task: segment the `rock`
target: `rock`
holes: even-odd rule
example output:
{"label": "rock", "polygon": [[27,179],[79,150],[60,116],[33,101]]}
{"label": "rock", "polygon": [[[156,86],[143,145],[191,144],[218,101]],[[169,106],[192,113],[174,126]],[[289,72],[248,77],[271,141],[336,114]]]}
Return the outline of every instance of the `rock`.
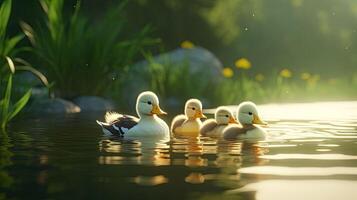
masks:
{"label": "rock", "polygon": [[63,99],[57,98],[53,98],[55,99],[35,99],[29,107],[29,112],[37,114],[62,114],[77,113],[81,111],[80,107],[69,101]]}
{"label": "rock", "polygon": [[115,108],[114,103],[110,101],[100,97],[94,96],[82,96],[82,97],[75,98],[73,102],[79,106],[82,112],[86,112],[103,111],[112,110]]}
{"label": "rock", "polygon": [[[211,52],[201,47],[196,47],[191,49],[185,49],[179,48],[170,52],[158,55],[150,58],[150,62],[146,60],[138,62],[132,66],[124,77],[126,80],[123,87],[123,91],[122,95],[125,101],[131,106],[135,105],[135,100],[138,94],[143,91],[151,88],[150,84],[151,80],[152,70],[156,70],[156,74],[169,80],[171,74],[179,73],[185,72],[182,70],[187,70],[187,76],[191,76],[181,81],[188,81],[195,80],[200,82],[200,87],[208,87],[209,83],[214,84],[219,82],[223,78],[221,72],[223,68],[222,64],[218,58]],[[195,88],[198,92],[201,88]],[[187,91],[178,91],[182,93]],[[198,76],[200,77],[193,77]]]}

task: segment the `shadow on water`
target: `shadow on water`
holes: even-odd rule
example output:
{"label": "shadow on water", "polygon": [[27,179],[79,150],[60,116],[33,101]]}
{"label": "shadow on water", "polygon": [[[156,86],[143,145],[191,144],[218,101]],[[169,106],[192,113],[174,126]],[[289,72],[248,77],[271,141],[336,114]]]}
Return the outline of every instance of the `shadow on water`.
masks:
{"label": "shadow on water", "polygon": [[[164,198],[177,199],[276,199],[280,197],[286,199],[301,199],[304,193],[304,199],[329,199],[336,197],[356,196],[356,192],[351,189],[357,185],[357,155],[355,148],[357,141],[357,114],[344,118],[328,115],[319,108],[320,104],[304,105],[308,109],[305,119],[299,111],[298,105],[283,105],[283,108],[297,111],[296,120],[290,112],[284,116],[279,112],[275,115],[271,113],[281,109],[280,105],[260,106],[264,119],[270,122],[268,140],[260,143],[248,143],[240,141],[225,141],[205,137],[195,138],[174,138],[166,140],[144,138],[139,140],[132,140],[115,137],[104,137],[95,121],[102,113],[71,115],[66,116],[32,117],[25,120],[19,120],[10,128],[9,135],[11,139],[1,145],[1,179],[1,194],[9,198],[28,199],[96,199],[100,198],[113,199],[123,198],[150,199]],[[337,109],[352,112],[351,105],[357,105],[340,103]],[[328,192],[318,192],[312,188],[322,188]],[[316,110],[320,110],[320,114],[316,116]]]}

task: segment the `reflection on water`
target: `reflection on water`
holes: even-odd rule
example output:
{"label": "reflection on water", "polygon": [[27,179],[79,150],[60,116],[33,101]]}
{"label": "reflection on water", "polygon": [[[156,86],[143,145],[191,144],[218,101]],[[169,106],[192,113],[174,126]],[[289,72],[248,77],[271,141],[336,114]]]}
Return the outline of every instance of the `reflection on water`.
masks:
{"label": "reflection on water", "polygon": [[[237,199],[349,199],[343,197],[357,197],[355,190],[357,179],[357,154],[356,150],[357,138],[357,102],[343,102],[341,103],[324,103],[273,105],[259,106],[263,117],[269,124],[267,141],[258,143],[248,143],[240,141],[228,141],[204,137],[196,138],[172,138],[167,140],[145,138],[133,140],[115,137],[104,137],[94,121],[100,114],[45,118],[33,118],[29,120],[17,122],[18,126],[11,129],[12,146],[9,150],[15,154],[11,158],[12,165],[5,166],[4,162],[0,163],[0,172],[9,176],[14,183],[7,188],[3,187],[7,197],[21,199],[95,199],[99,198],[113,199],[133,197],[150,199],[168,197],[179,199]],[[10,162],[10,157],[1,157],[1,161]]]}
{"label": "reflection on water", "polygon": [[244,187],[237,190],[229,191],[226,193],[230,194],[239,192],[256,191],[255,197],[257,200],[266,199],[278,199],[301,200],[301,199],[308,200],[314,200],[318,199],[329,200],[343,199],[347,200],[351,199],[356,199],[357,195],[357,181],[351,181],[330,179],[322,180],[312,180],[309,179],[305,180],[271,180],[263,181],[256,183],[249,184]]}

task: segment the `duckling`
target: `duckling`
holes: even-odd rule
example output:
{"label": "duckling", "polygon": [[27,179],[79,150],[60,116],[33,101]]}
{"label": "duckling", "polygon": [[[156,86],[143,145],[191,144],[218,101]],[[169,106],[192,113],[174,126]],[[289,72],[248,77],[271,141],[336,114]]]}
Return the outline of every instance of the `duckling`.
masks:
{"label": "duckling", "polygon": [[238,123],[234,117],[233,113],[231,111],[228,107],[221,106],[216,109],[215,115],[215,119],[209,119],[203,122],[203,124],[200,131],[201,135],[205,136],[214,137],[222,137],[223,135],[223,130],[231,124],[238,124]]}
{"label": "duckling", "polygon": [[160,136],[169,137],[169,128],[167,124],[161,119],[156,115],[161,115],[168,114],[160,109],[159,104],[159,100],[155,93],[149,91],[145,91],[140,94],[137,98],[136,105],[136,111],[139,118],[133,116],[127,115],[123,115],[118,113],[112,112],[107,112],[105,116],[105,122],[96,121],[101,126],[104,133],[107,134],[111,134],[121,136],[131,137],[152,136]]}
{"label": "duckling", "polygon": [[255,140],[264,140],[266,136],[266,134],[265,130],[258,126],[256,126],[256,124],[267,125],[267,123],[261,120],[256,106],[253,102],[242,102],[238,107],[238,117],[237,115],[238,120],[241,125],[242,126],[238,126],[228,127],[223,131],[223,135],[224,139],[234,139]]}
{"label": "duckling", "polygon": [[202,103],[197,99],[190,99],[186,102],[185,106],[184,115],[179,115],[174,118],[171,124],[171,132],[179,136],[198,136],[199,134],[200,129],[202,125],[200,118],[206,118],[206,117],[202,112]]}

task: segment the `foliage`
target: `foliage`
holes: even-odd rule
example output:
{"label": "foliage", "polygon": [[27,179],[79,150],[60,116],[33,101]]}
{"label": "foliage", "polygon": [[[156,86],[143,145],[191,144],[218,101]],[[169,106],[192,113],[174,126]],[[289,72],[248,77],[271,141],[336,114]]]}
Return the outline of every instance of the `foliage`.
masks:
{"label": "foliage", "polygon": [[[239,65],[234,68],[226,67],[222,69],[222,77],[217,77],[218,82],[209,84],[203,83],[206,79],[201,78],[206,77],[202,71],[195,74],[189,74],[190,65],[186,62],[178,63],[174,64],[169,60],[159,63],[154,60],[151,55],[146,55],[149,65],[149,71],[145,73],[148,77],[150,83],[148,87],[159,94],[164,99],[163,102],[173,97],[183,103],[186,99],[194,97],[209,100],[210,105],[205,106],[216,106],[223,105],[238,104],[243,101],[248,100],[260,103],[278,102],[311,101],[321,100],[321,98],[327,100],[342,100],[352,98],[357,96],[356,87],[357,89],[357,74],[353,74],[342,79],[335,78],[312,73],[313,72],[299,71],[285,68],[267,73],[261,72],[257,73],[251,72],[252,65],[248,64],[250,68]],[[247,58],[242,58],[237,61],[244,59],[245,66],[250,62]]]}
{"label": "foliage", "polygon": [[64,1],[62,0],[55,1],[43,0],[41,4],[46,15],[46,25],[31,26],[23,22],[22,28],[34,47],[34,52],[37,57],[39,65],[47,72],[49,78],[55,82],[54,87],[57,95],[67,98],[71,98],[81,95],[102,95],[110,88],[114,80],[121,80],[129,65],[145,46],[156,43],[157,41],[146,36],[150,30],[149,26],[144,28],[136,34],[132,34],[127,28],[127,23],[122,15],[125,3],[108,10],[102,18],[94,21],[80,14],[80,1],[77,1],[74,12],[68,17],[64,17],[63,11]]}
{"label": "foliage", "polygon": [[[0,121],[1,131],[5,131],[6,126],[8,122],[14,118],[24,107],[28,101],[31,95],[31,90],[28,90],[16,103],[12,103],[11,99],[12,93],[13,84],[12,80],[15,70],[24,70],[29,71],[33,73],[40,78],[43,83],[47,86],[49,85],[45,76],[40,72],[36,70],[28,63],[24,60],[20,58],[16,57],[19,52],[27,49],[27,47],[17,47],[18,43],[23,39],[23,35],[17,35],[13,37],[8,38],[6,34],[11,12],[12,0],[6,0],[1,4],[0,11]],[[3,85],[7,80],[5,88]]]}
{"label": "foliage", "polygon": [[2,99],[0,99],[0,109],[1,117],[0,115],[1,129],[5,130],[7,123],[13,119],[24,107],[27,103],[31,95],[31,90],[28,90],[16,103],[12,104],[11,101],[12,81],[12,74],[10,74],[8,80],[4,95]]}
{"label": "foliage", "polygon": [[183,103],[190,98],[209,98],[209,90],[211,85],[209,80],[202,79],[201,77],[205,77],[206,72],[202,71],[190,72],[190,65],[187,60],[180,63],[175,63],[171,62],[168,58],[160,63],[155,61],[151,55],[146,54],[146,58],[149,64],[149,71],[147,74],[150,84],[149,88],[158,94],[165,99],[173,97]]}

